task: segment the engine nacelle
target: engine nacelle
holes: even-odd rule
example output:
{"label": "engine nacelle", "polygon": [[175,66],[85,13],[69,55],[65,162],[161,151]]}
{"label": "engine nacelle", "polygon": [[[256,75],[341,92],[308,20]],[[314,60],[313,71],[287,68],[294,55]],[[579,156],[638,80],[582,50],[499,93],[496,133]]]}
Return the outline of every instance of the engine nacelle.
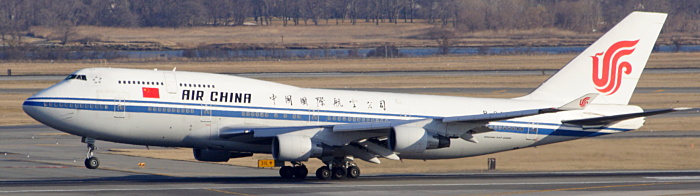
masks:
{"label": "engine nacelle", "polygon": [[418,153],[423,152],[427,149],[435,149],[442,148],[450,146],[450,139],[441,135],[428,133],[425,129],[418,127],[402,126],[398,126],[391,129],[388,142],[390,150],[395,152],[406,153]]}
{"label": "engine nacelle", "polygon": [[306,161],[312,157],[320,157],[324,155],[332,154],[328,149],[324,148],[322,144],[316,142],[312,142],[310,138],[304,136],[294,135],[279,135],[273,138],[272,149],[272,154],[274,159],[280,161]]}
{"label": "engine nacelle", "polygon": [[194,148],[193,151],[194,156],[196,160],[200,161],[213,162],[227,162],[231,156],[231,152],[229,151],[214,150],[204,149]]}

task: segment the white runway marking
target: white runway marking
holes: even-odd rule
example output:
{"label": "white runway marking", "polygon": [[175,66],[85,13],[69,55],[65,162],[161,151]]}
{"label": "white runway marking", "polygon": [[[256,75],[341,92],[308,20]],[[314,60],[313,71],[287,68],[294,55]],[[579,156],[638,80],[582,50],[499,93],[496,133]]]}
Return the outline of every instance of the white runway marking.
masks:
{"label": "white runway marking", "polygon": [[[694,182],[689,180],[700,180],[700,177],[690,179],[666,180],[640,181],[595,181],[573,182],[544,182],[522,183],[479,183],[435,184],[400,184],[370,185],[352,185],[338,184],[328,185],[316,184],[294,185],[262,185],[252,186],[248,185],[230,186],[203,187],[200,185],[193,185],[194,187],[183,187],[181,186],[169,188],[115,188],[93,189],[54,189],[32,190],[22,190],[0,191],[0,194],[19,193],[37,193],[60,192],[91,192],[114,191],[161,191],[184,190],[228,189],[292,189],[307,188],[311,187],[316,188],[366,188],[389,187],[423,187],[456,186],[496,186],[519,185],[577,185],[600,184],[629,184],[652,183]],[[647,178],[655,178],[653,177],[644,177]]]}
{"label": "white runway marking", "polygon": [[648,179],[666,180],[700,180],[700,176],[670,176],[668,177],[644,177]]}

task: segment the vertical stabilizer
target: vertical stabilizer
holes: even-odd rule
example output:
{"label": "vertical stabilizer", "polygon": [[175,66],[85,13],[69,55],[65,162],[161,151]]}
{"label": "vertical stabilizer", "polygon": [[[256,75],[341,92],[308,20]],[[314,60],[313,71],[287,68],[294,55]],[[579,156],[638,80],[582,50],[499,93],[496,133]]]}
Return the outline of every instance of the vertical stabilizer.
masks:
{"label": "vertical stabilizer", "polygon": [[592,102],[599,104],[614,104],[627,105],[650,55],[667,15],[666,13],[633,12],[566,65],[559,71],[531,93],[518,99],[549,101],[564,103],[586,94],[593,93],[601,94]]}

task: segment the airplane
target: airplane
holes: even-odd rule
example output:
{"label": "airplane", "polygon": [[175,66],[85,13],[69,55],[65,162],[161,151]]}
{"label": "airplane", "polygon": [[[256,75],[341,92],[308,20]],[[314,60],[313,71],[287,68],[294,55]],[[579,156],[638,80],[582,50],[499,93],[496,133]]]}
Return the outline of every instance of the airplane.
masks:
{"label": "airplane", "polygon": [[475,156],[629,131],[640,128],[644,122],[644,117],[686,109],[676,108],[645,111],[640,107],[628,104],[666,18],[665,13],[633,12],[624,19],[532,92],[524,96],[510,99],[478,98],[302,88],[283,84],[227,75],[169,70],[165,71],[111,68],[87,68],[76,71],[60,82],[28,98],[23,104],[23,110],[34,119],[55,129],[81,137],[88,149],[84,165],[91,170],[99,167],[99,160],[93,155],[96,140],[139,145],[192,148],[195,160],[211,162],[224,162],[232,158],[251,156],[255,153],[271,154],[276,161],[290,164],[279,168],[280,177],[292,179],[305,179],[309,171],[303,163],[314,157],[326,164],[316,170],[316,178],[323,179],[359,178],[361,172],[354,159],[380,164],[380,157],[391,160],[412,159],[448,159]]}

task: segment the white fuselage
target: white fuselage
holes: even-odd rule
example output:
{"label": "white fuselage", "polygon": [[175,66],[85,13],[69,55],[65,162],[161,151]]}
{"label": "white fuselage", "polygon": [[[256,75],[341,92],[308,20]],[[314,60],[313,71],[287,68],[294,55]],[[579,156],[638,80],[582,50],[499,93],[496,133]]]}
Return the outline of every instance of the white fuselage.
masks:
{"label": "white fuselage", "polygon": [[[83,77],[68,79],[38,93],[25,101],[23,108],[33,118],[49,126],[71,134],[103,140],[130,144],[198,148],[210,148],[240,152],[271,153],[270,143],[241,140],[226,140],[217,137],[220,130],[229,127],[281,127],[368,122],[381,122],[397,120],[430,118],[554,107],[558,107],[565,103],[508,99],[494,99],[333,90],[301,88],[264,81],[225,75],[189,72],[99,68],[90,68],[77,71],[73,75]],[[457,138],[451,139],[451,147],[424,151],[420,153],[403,153],[400,157],[411,159],[427,159],[454,158],[472,156],[636,129],[642,125],[643,118],[628,120],[598,129],[583,129],[579,126],[562,125],[562,120],[642,111],[639,107],[633,106],[591,104],[585,110],[558,112],[489,123],[488,127],[496,131],[476,134],[477,143]],[[425,130],[437,132],[460,128],[438,124]]]}

